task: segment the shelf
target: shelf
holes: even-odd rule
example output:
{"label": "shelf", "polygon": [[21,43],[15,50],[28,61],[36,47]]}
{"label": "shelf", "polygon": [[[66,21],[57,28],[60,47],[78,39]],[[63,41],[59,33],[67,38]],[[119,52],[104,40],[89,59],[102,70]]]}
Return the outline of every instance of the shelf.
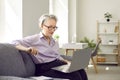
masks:
{"label": "shelf", "polygon": [[101,46],[118,46],[120,44],[101,44]]}
{"label": "shelf", "polygon": [[118,33],[97,33],[100,35],[118,35]]}
{"label": "shelf", "polygon": [[97,64],[118,64],[118,62],[97,62]]}
{"label": "shelf", "polygon": [[116,21],[112,21],[108,22],[104,21],[99,21],[99,24],[112,24],[116,23],[114,24],[118,23],[117,19]]}
{"label": "shelf", "polygon": [[98,53],[98,55],[118,55],[118,53]]}
{"label": "shelf", "polygon": [[[117,59],[118,56],[120,55],[118,51],[119,49],[118,50],[119,46],[119,40],[120,42],[119,38],[120,36],[119,27],[120,23],[119,25],[119,20],[114,20],[116,21],[105,22],[107,21],[97,21],[97,39],[99,39],[99,37],[102,41],[99,47],[101,51],[101,52],[98,53],[97,59],[98,59],[97,63],[102,64],[116,64],[120,63]],[[103,60],[103,62],[99,62],[99,60]],[[104,62],[105,61],[107,62]]]}

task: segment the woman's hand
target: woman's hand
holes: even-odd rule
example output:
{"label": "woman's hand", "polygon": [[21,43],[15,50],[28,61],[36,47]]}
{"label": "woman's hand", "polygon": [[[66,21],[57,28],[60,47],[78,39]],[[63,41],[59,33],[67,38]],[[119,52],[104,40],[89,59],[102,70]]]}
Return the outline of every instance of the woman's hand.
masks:
{"label": "woman's hand", "polygon": [[61,60],[67,64],[71,62],[65,59]]}
{"label": "woman's hand", "polygon": [[26,52],[30,53],[34,55],[37,55],[38,54],[38,50],[37,49],[33,47],[30,47],[26,49]]}

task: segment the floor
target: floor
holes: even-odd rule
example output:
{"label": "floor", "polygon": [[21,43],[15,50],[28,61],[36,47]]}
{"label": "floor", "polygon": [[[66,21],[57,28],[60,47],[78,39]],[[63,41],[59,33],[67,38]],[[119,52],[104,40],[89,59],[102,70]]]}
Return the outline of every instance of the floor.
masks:
{"label": "floor", "polygon": [[95,73],[93,66],[92,66],[88,68],[86,68],[86,71],[88,76],[88,80],[120,80],[120,66],[114,65],[97,65],[98,73]]}
{"label": "floor", "polygon": [[[88,76],[88,80],[120,80],[120,66],[116,65],[97,65],[98,73],[95,73],[94,67],[91,65],[90,64],[88,69],[87,67],[86,70]],[[68,52],[71,54],[69,54],[71,57],[72,53],[73,52]],[[64,51],[63,50],[63,52],[64,52]]]}
{"label": "floor", "polygon": [[[97,65],[98,71],[98,73],[95,73],[95,71],[92,65],[89,66],[89,67],[85,69],[87,73],[88,76],[88,80],[120,80],[120,66],[114,65]],[[47,80],[50,78],[48,77],[37,77],[33,79],[40,80]],[[67,79],[53,79],[56,80],[69,80]],[[51,80],[51,78],[49,79]]]}

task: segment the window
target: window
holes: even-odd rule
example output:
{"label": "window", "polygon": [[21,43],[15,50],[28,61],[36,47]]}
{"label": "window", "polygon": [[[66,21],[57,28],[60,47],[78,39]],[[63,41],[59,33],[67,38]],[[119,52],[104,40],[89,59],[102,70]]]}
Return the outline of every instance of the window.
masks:
{"label": "window", "polygon": [[52,14],[55,14],[57,16],[58,20],[57,24],[58,28],[55,33],[56,34],[60,36],[59,40],[59,44],[66,43],[68,42],[68,0],[50,0],[50,9],[49,10],[51,11],[48,11]]}
{"label": "window", "polygon": [[0,25],[0,42],[9,42],[15,39],[22,38],[22,0],[13,0],[15,1],[11,0],[1,0],[0,5],[1,5],[0,10],[0,18],[1,16],[0,22],[1,20]]}

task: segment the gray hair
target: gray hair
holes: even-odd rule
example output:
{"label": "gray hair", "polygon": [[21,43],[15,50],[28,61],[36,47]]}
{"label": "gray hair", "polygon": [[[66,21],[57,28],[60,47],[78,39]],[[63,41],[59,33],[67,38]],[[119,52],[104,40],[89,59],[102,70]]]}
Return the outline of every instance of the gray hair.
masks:
{"label": "gray hair", "polygon": [[42,26],[45,21],[49,19],[54,19],[57,23],[57,17],[54,15],[45,14],[43,15],[39,18],[39,25]]}

